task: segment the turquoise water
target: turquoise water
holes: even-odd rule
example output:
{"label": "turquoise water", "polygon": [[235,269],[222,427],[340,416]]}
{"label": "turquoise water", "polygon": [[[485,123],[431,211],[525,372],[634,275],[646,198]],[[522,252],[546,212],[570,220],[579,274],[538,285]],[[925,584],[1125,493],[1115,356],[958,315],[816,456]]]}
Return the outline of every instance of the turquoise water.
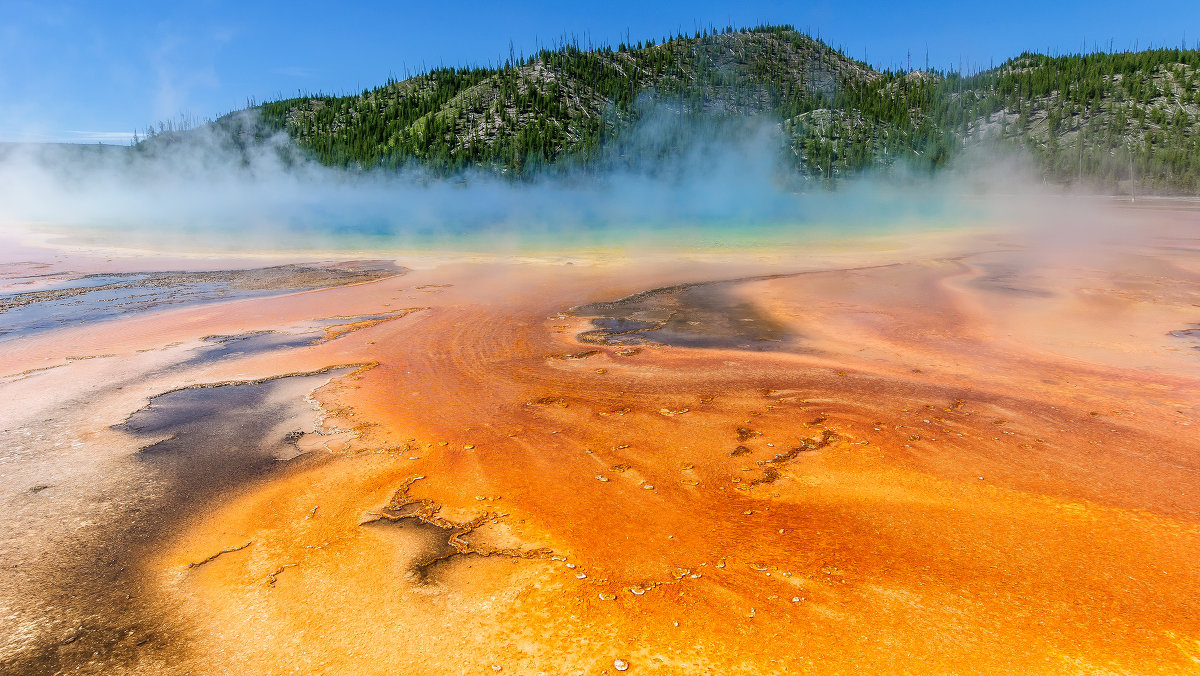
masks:
{"label": "turquoise water", "polygon": [[835,190],[819,180],[807,180],[784,163],[777,125],[759,122],[731,135],[720,133],[721,125],[701,124],[688,136],[697,144],[661,158],[656,151],[664,140],[652,124],[640,130],[631,143],[612,150],[621,161],[603,170],[596,168],[512,180],[484,171],[443,178],[421,171],[346,170],[281,159],[303,154],[282,140],[286,154],[271,145],[233,151],[225,140],[199,135],[150,155],[54,158],[49,156],[11,157],[0,164],[0,221],[30,224],[76,245],[145,248],[166,252],[327,251],[337,252],[442,251],[497,253],[596,250],[616,251],[799,247],[810,241],[955,226],[990,220],[998,201],[977,196],[979,186],[1012,185],[1026,172],[993,160],[932,176],[895,166],[886,175],[839,178]]}
{"label": "turquoise water", "polygon": [[294,185],[250,191],[240,187],[187,194],[174,201],[160,197],[125,210],[93,209],[83,219],[44,219],[39,227],[78,245],[144,248],[162,251],[328,251],[332,252],[445,251],[512,254],[555,251],[721,250],[725,249],[799,247],[816,240],[952,227],[988,219],[991,209],[986,201],[958,198],[923,189],[866,185],[831,191],[821,188],[805,193],[790,193],[769,185],[642,184],[604,184],[591,189],[567,189],[553,185],[512,185],[504,184],[419,186],[369,182],[358,185]]}

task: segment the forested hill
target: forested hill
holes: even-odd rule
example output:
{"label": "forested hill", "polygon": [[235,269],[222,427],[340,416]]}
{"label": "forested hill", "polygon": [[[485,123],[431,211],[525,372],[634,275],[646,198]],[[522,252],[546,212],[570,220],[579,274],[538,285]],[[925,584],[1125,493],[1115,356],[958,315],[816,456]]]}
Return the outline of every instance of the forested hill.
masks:
{"label": "forested hill", "polygon": [[1023,54],[988,71],[967,75],[934,71],[880,72],[792,28],[773,26],[703,32],[668,40],[587,50],[568,42],[496,68],[440,68],[351,96],[310,96],[259,105],[261,131],[283,130],[322,163],[343,166],[397,166],[418,164],[448,173],[472,166],[518,175],[536,168],[575,167],[634,160],[628,134],[647,116],[667,110],[677,123],[660,127],[648,152],[667,154],[687,145],[696,120],[730,130],[748,118],[770,120],[782,133],[781,152],[804,177],[831,181],[867,168],[908,167],[938,169],[970,146],[995,143],[1028,148],[1047,180],[1069,184],[1083,180],[1103,190],[1200,193],[1200,51],[1173,49],[1060,56]]}

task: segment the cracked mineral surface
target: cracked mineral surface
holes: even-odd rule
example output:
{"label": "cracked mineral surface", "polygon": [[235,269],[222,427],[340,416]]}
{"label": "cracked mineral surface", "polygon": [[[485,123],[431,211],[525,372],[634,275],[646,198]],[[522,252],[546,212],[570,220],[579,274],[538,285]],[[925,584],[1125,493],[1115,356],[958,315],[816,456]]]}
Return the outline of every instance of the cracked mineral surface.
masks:
{"label": "cracked mineral surface", "polygon": [[[1103,265],[1055,256],[997,232],[933,233],[768,254],[737,252],[688,257],[600,254],[572,259],[476,257],[400,260],[393,273],[340,285],[308,277],[264,295],[157,304],[87,322],[9,331],[0,358],[0,668],[7,673],[519,673],[1012,673],[1189,672],[1200,658],[1200,466],[1193,430],[1200,420],[1200,364],[1191,327],[1200,322],[1200,257],[1180,232],[1190,217],[1131,210],[1154,235],[1104,252]],[[6,289],[47,266],[10,263]],[[71,280],[87,279],[89,259],[76,253]]]}

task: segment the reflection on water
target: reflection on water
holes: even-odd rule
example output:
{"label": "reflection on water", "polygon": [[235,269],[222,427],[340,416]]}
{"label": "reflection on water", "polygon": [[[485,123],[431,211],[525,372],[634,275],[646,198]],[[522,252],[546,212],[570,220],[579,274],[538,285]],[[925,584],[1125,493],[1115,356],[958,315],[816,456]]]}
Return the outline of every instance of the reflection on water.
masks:
{"label": "reflection on water", "polygon": [[401,273],[402,269],[389,262],[367,261],[327,265],[286,265],[244,270],[196,271],[176,271],[130,274],[100,274],[88,275],[37,290],[0,295],[0,339],[14,337],[42,330],[111,319],[125,314],[170,306],[273,295],[295,291],[363,282]]}

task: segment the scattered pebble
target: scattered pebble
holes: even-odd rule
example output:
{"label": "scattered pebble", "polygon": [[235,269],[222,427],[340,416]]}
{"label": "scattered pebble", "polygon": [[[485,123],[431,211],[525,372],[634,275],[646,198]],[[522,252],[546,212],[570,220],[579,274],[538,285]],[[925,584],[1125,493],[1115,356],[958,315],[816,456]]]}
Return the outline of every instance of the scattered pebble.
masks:
{"label": "scattered pebble", "polygon": [[600,600],[609,601],[613,600],[617,597],[615,594],[602,592],[598,594]]}
{"label": "scattered pebble", "polygon": [[626,661],[618,658],[614,660],[613,664],[614,668],[618,671],[626,671],[630,665]]}

